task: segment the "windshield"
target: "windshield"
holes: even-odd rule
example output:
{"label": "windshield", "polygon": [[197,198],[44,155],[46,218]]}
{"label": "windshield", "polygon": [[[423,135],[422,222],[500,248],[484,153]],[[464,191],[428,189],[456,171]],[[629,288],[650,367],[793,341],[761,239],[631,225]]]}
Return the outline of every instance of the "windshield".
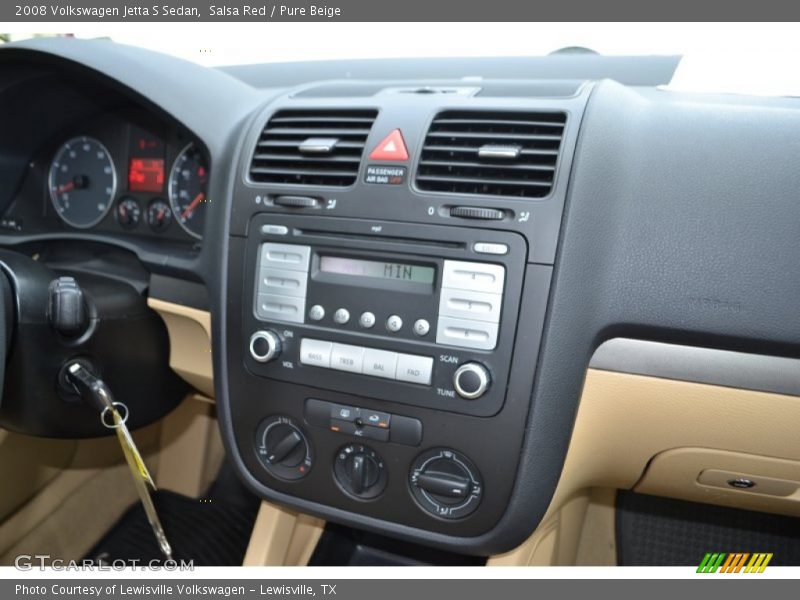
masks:
{"label": "windshield", "polygon": [[39,35],[69,35],[80,38],[104,38],[161,52],[211,67],[279,62],[384,58],[542,56],[567,48],[583,48],[608,56],[679,55],[684,57],[671,85],[675,89],[694,91],[721,91],[776,95],[800,95],[800,71],[796,64],[800,51],[800,41],[796,24],[787,23],[379,23],[300,23],[208,23],[186,24],[165,23],[131,24],[118,23],[22,24],[5,24],[11,32],[3,35],[1,40],[12,41]]}

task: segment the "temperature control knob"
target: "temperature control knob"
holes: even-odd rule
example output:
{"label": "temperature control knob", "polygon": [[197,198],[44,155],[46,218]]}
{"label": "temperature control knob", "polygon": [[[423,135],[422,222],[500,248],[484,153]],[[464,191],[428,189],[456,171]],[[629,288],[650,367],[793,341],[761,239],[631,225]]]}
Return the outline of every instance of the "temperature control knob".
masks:
{"label": "temperature control knob", "polygon": [[490,376],[488,371],[483,365],[473,362],[462,364],[455,372],[453,378],[453,383],[456,391],[463,399],[473,400],[479,398],[489,389],[491,382]]}
{"label": "temperature control knob", "polygon": [[254,333],[251,337],[249,343],[249,350],[252,358],[258,362],[265,363],[277,358],[280,354],[281,350],[281,342],[279,337],[275,332],[268,330],[261,330]]}
{"label": "temperature control knob", "polygon": [[262,464],[271,474],[283,479],[294,480],[304,477],[310,470],[313,463],[313,458],[310,445],[302,430],[289,417],[275,416],[268,418],[261,422],[256,432],[256,452]]}
{"label": "temperature control knob", "polygon": [[480,502],[482,491],[481,479],[477,469],[470,460],[460,453],[446,448],[438,448],[425,452],[416,458],[412,465],[409,477],[410,488],[412,495],[423,510],[444,519],[456,519],[464,517],[472,513]]}
{"label": "temperature control knob", "polygon": [[334,465],[334,473],[337,481],[342,489],[350,495],[363,499],[375,498],[384,490],[388,481],[387,473],[383,460],[375,451],[368,447],[360,444],[351,444],[340,449],[337,453]]}

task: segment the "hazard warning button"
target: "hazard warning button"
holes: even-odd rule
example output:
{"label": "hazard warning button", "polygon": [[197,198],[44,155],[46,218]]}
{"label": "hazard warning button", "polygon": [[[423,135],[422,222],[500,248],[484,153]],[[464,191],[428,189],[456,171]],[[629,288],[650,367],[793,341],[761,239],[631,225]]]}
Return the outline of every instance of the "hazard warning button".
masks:
{"label": "hazard warning button", "polygon": [[400,129],[395,129],[378,144],[369,156],[369,160],[390,161],[406,161],[409,157],[405,143]]}

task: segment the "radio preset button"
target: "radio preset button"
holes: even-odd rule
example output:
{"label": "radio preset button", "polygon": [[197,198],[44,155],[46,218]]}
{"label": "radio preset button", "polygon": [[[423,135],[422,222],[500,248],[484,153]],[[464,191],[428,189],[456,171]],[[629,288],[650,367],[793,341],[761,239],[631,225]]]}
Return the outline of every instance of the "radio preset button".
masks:
{"label": "radio preset button", "polygon": [[331,358],[333,343],[325,341],[310,339],[306,338],[301,341],[300,350],[300,364],[328,368],[331,366]]}
{"label": "radio preset button", "polygon": [[350,319],[350,314],[348,310],[344,308],[340,308],[335,311],[333,318],[334,322],[341,325],[346,324]]}
{"label": "radio preset button", "polygon": [[450,317],[495,323],[499,322],[502,302],[502,295],[482,292],[443,288],[441,292],[439,310],[439,315]]}
{"label": "radio preset button", "polygon": [[396,379],[400,381],[429,385],[432,377],[433,359],[429,357],[403,354],[399,354],[397,368]]}
{"label": "radio preset button", "polygon": [[359,322],[360,326],[367,329],[372,328],[376,322],[376,318],[373,312],[365,312],[360,315]]}
{"label": "radio preset button", "polygon": [[394,379],[396,375],[398,357],[397,353],[388,351],[366,348],[364,354],[363,369],[362,374],[390,379]]}
{"label": "radio preset button", "polygon": [[273,267],[308,272],[310,253],[310,246],[305,246],[288,244],[265,243],[261,245],[261,267]]}
{"label": "radio preset button", "polygon": [[505,274],[505,268],[501,265],[482,263],[444,260],[442,287],[491,293],[502,294]]}
{"label": "radio preset button", "polygon": [[318,304],[311,307],[309,311],[309,318],[314,321],[319,321],[323,319],[325,315],[325,308]]}
{"label": "radio preset button", "polygon": [[263,319],[299,323],[304,322],[305,301],[305,297],[295,297],[273,294],[258,294],[257,308],[256,312],[258,317]]}
{"label": "radio preset button", "polygon": [[386,327],[388,331],[392,332],[396,332],[400,330],[403,326],[403,322],[401,317],[397,315],[392,315],[388,317],[386,323]]}
{"label": "radio preset button", "polygon": [[485,350],[490,350],[495,347],[498,333],[498,325],[494,323],[440,316],[438,323],[436,343]]}
{"label": "radio preset button", "polygon": [[363,361],[365,349],[361,347],[335,343],[334,342],[331,355],[331,368],[339,370],[357,373],[362,373]]}
{"label": "radio preset button", "polygon": [[307,284],[307,276],[304,272],[285,269],[281,269],[266,267],[261,269],[261,277],[259,283],[259,293],[268,293],[300,297],[305,297]]}
{"label": "radio preset button", "polygon": [[430,325],[428,321],[424,319],[418,319],[413,326],[413,330],[416,335],[422,337],[428,334],[430,330]]}

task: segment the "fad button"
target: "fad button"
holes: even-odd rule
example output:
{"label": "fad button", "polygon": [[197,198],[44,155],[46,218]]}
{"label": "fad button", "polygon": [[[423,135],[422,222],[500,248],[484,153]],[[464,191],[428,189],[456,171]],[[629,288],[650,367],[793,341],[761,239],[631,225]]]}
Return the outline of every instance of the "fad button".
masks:
{"label": "fad button", "polygon": [[369,160],[390,161],[405,161],[409,159],[408,152],[400,129],[395,129],[377,145],[369,156]]}
{"label": "fad button", "polygon": [[400,381],[429,385],[431,381],[433,365],[433,359],[429,357],[403,354],[399,354],[396,373],[396,379]]}

